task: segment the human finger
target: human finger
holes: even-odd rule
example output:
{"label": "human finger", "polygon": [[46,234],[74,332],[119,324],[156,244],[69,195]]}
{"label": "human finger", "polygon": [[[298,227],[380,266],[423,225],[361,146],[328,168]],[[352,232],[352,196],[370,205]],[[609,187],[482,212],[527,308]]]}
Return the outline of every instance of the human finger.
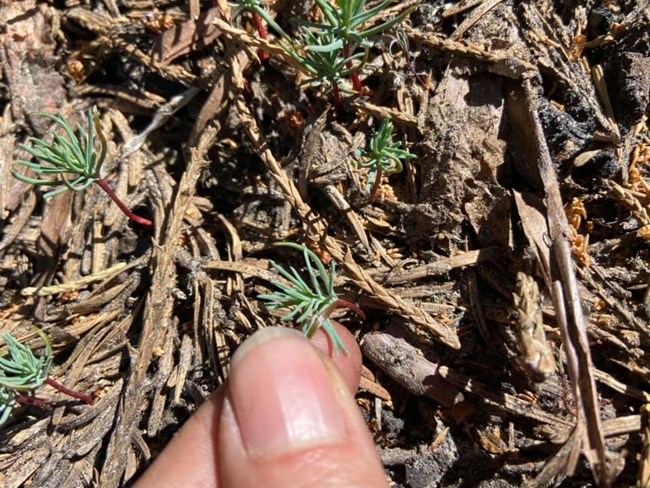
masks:
{"label": "human finger", "polygon": [[319,353],[297,332],[285,329],[267,329],[257,334],[237,351],[233,358],[228,388],[225,396],[218,431],[219,469],[223,488],[264,487],[372,487],[387,486],[374,445],[349,387],[330,359]]}

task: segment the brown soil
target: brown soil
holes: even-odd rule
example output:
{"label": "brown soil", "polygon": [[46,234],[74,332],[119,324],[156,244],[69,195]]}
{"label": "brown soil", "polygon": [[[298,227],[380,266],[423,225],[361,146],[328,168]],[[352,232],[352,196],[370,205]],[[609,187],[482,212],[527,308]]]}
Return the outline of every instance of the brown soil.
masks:
{"label": "brown soil", "polygon": [[[395,29],[377,38],[362,74],[365,95],[345,94],[336,109],[331,93],[301,86],[302,75],[275,42],[262,47],[248,13],[232,19],[225,1],[179,0],[65,0],[48,2],[0,0],[0,219],[0,328],[41,352],[43,344],[29,326],[42,328],[52,340],[55,364],[51,376],[68,387],[94,396],[90,407],[44,386],[35,395],[53,405],[17,405],[0,434],[0,486],[121,487],[136,479],[201,402],[225,380],[232,351],[257,328],[281,322],[256,296],[269,291],[275,276],[268,260],[300,267],[301,255],[272,248],[276,241],[302,242],[339,266],[338,292],[366,310],[363,324],[348,312],[338,318],[357,335],[364,354],[364,376],[358,398],[393,486],[650,486],[650,431],[647,424],[650,293],[650,138],[646,124],[650,100],[650,8],[647,1],[405,1],[383,12],[386,17],[416,6],[402,30],[410,40],[405,50],[398,47]],[[37,112],[61,113],[75,126],[90,107],[97,107],[109,150],[102,174],[130,208],[155,223],[152,230],[131,223],[97,185],[45,201],[41,190],[10,177],[29,137],[48,137],[52,124]],[[387,177],[374,202],[365,193],[367,170],[356,167],[355,155],[386,115],[392,117],[398,139],[416,156],[401,173]],[[268,7],[282,26],[292,32],[291,17],[313,15],[312,3],[279,1]],[[272,53],[269,61],[259,62],[259,46]]]}

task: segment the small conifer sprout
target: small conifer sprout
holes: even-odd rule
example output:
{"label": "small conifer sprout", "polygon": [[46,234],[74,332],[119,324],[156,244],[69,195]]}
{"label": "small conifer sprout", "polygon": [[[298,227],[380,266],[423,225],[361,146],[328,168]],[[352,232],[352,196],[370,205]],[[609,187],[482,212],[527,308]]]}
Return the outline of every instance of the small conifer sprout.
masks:
{"label": "small conifer sprout", "polygon": [[[17,164],[28,168],[39,177],[35,178],[13,171],[12,174],[15,178],[26,183],[42,187],[64,186],[45,193],[44,198],[48,199],[67,191],[83,191],[93,183],[97,183],[109,196],[129,219],[143,226],[152,227],[152,221],[136,215],[121,201],[101,175],[101,171],[107,152],[107,141],[101,130],[99,117],[96,111],[90,110],[87,113],[87,127],[84,131],[80,126],[77,135],[63,116],[44,113],[37,114],[52,121],[63,132],[54,134],[51,143],[36,137],[29,138],[31,145],[20,144],[19,147],[32,156],[33,161],[17,160]],[[99,154],[95,148],[96,136],[99,140],[100,146]]]}
{"label": "small conifer sprout", "polygon": [[347,354],[347,349],[337,333],[328,316],[337,308],[342,307],[351,309],[362,318],[365,318],[363,312],[355,304],[339,298],[334,290],[335,270],[335,264],[332,260],[328,270],[314,252],[304,246],[293,243],[283,242],[275,245],[291,248],[302,251],[308,278],[308,282],[303,279],[298,271],[292,266],[289,272],[271,260],[271,265],[289,284],[278,282],[274,284],[279,290],[272,294],[260,295],[259,298],[267,302],[270,310],[288,309],[287,313],[281,317],[283,321],[294,320],[302,329],[304,335],[311,338],[319,328],[323,329],[330,339],[336,355],[341,351]]}

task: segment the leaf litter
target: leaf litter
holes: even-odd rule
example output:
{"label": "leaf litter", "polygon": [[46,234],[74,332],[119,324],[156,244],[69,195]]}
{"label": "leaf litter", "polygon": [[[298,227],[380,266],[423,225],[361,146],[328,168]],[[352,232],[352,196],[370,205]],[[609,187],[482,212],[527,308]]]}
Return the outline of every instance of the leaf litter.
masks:
{"label": "leaf litter", "polygon": [[[64,386],[93,396],[93,406],[65,399],[45,385],[37,396],[57,407],[50,412],[28,404],[16,409],[2,431],[0,478],[3,486],[122,486],[137,478],[202,401],[225,380],[232,351],[257,328],[279,323],[284,312],[271,310],[256,297],[270,292],[275,273],[269,262],[300,268],[301,262],[272,247],[278,240],[305,244],[326,265],[333,260],[340,271],[334,283],[338,294],[364,308],[366,322],[335,316],[355,332],[363,348],[365,369],[358,400],[393,486],[647,486],[649,465],[647,344],[650,303],[648,256],[650,185],[649,87],[650,15],[647,2],[511,1],[442,2],[437,0],[394,3],[370,21],[369,29],[413,8],[408,22],[374,37],[367,63],[358,72],[364,96],[343,90],[336,108],[327,91],[300,85],[305,76],[270,31],[267,39],[257,38],[254,19],[244,11],[235,17],[225,1],[67,1],[52,5],[29,1],[1,2],[0,184],[0,330],[35,348],[41,347],[34,326],[48,334],[53,350],[52,376]],[[45,201],[41,191],[10,177],[17,161],[30,157],[20,146],[32,137],[51,138],[51,124],[39,112],[65,117],[73,127],[95,106],[108,143],[103,175],[124,203],[153,222],[152,231],[131,225],[106,195],[92,187]],[[404,162],[402,172],[380,180],[374,201],[367,196],[368,172],[354,158],[385,119],[392,119],[394,140],[417,158]],[[265,5],[268,15],[292,36],[299,32],[289,19],[313,13],[311,2],[277,2]]]}

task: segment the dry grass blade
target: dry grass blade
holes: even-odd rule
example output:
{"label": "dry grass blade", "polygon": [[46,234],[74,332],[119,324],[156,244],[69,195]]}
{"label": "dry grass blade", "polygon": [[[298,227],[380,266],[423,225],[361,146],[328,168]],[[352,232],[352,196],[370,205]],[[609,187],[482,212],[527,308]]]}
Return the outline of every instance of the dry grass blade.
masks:
{"label": "dry grass blade", "polygon": [[42,287],[26,287],[21,291],[21,295],[26,296],[30,296],[35,295],[40,296],[44,296],[63,293],[77,290],[89,284],[106,279],[110,280],[122,272],[127,266],[126,262],[120,262],[112,266],[97,273],[83,277],[78,280],[68,283]]}
{"label": "dry grass blade", "polygon": [[279,45],[257,37],[250,35],[245,31],[234,27],[225,21],[217,18],[213,22],[224,34],[227,37],[235,40],[247,46],[253,47],[258,49],[262,49],[272,55],[281,59],[298,70],[303,72],[303,69],[287,52],[284,48]]}

